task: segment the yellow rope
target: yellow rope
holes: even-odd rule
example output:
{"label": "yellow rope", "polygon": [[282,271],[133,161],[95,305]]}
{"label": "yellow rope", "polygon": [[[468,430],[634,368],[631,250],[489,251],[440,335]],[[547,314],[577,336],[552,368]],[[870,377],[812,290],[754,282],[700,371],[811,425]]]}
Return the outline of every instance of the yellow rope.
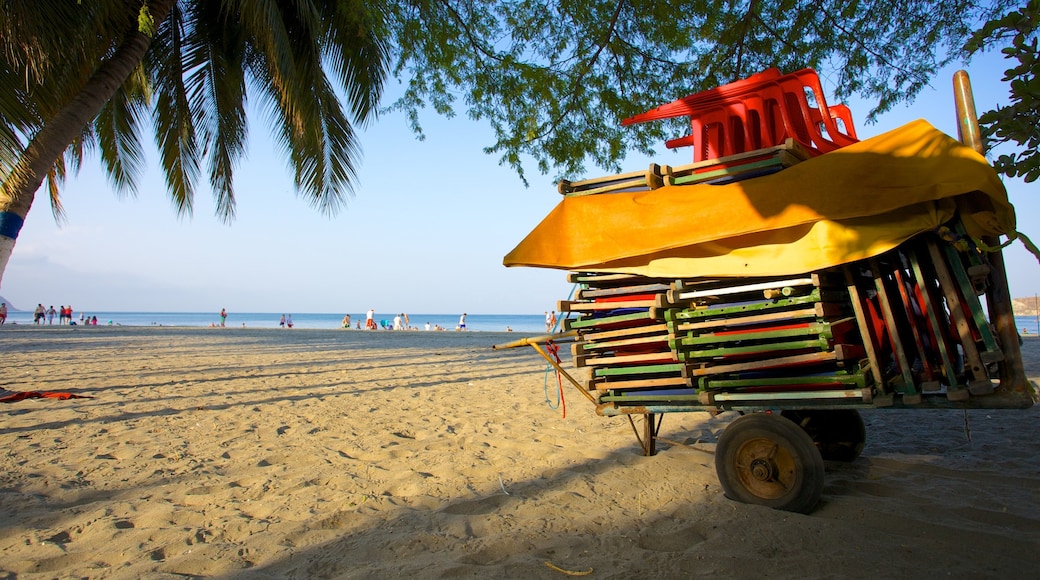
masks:
{"label": "yellow rope", "polygon": [[572,571],[563,569],[555,565],[550,562],[546,561],[545,565],[551,569],[569,576],[586,576],[592,574],[593,570],[592,568],[585,571]]}

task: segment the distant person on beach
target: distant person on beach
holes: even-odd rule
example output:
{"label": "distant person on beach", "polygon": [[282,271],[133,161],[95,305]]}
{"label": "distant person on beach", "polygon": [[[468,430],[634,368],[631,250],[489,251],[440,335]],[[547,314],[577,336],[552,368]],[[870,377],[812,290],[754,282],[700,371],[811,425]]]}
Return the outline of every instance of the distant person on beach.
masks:
{"label": "distant person on beach", "polygon": [[55,308],[51,305],[46,311],[47,319],[47,325],[53,325],[53,318],[57,312]]}
{"label": "distant person on beach", "polygon": [[431,324],[432,323],[429,322],[425,323],[425,329],[426,331],[430,331],[431,329]]}
{"label": "distant person on beach", "polygon": [[227,316],[226,309],[222,308],[220,312],[220,320],[221,318],[220,326],[225,328],[225,324]]}
{"label": "distant person on beach", "polygon": [[410,326],[410,321],[408,316],[407,313],[402,313],[402,315],[404,323],[404,328],[409,330]]}
{"label": "distant person on beach", "polygon": [[4,325],[6,321],[8,311],[6,303],[0,303],[0,325]]}
{"label": "distant person on beach", "polygon": [[79,318],[79,321],[81,325],[84,324],[85,318],[85,314],[81,312],[81,314]]}
{"label": "distant person on beach", "polygon": [[393,330],[402,330],[402,318],[400,314],[394,317],[392,327]]}
{"label": "distant person on beach", "polygon": [[90,323],[92,326],[96,326],[98,321],[96,315],[94,316],[92,316]]}
{"label": "distant person on beach", "polygon": [[553,311],[550,311],[550,332],[551,332],[556,328],[557,324],[557,318],[555,312],[555,310],[551,310]]}
{"label": "distant person on beach", "polygon": [[279,323],[280,328],[284,328],[286,324],[286,318],[285,314],[282,314]]}
{"label": "distant person on beach", "polygon": [[351,320],[349,314],[346,314],[343,319],[342,322],[342,328],[349,329],[350,329]]}
{"label": "distant person on beach", "polygon": [[465,331],[466,329],[466,320],[467,314],[463,313],[460,318],[457,330],[461,331]]}
{"label": "distant person on beach", "polygon": [[374,318],[375,311],[374,308],[370,308],[366,314],[366,329],[373,330],[377,329],[377,327]]}
{"label": "distant person on beach", "polygon": [[58,310],[59,320],[59,325],[64,325],[66,318],[66,308],[64,305],[60,305]]}
{"label": "distant person on beach", "polygon": [[359,318],[356,322],[356,329],[361,329],[361,321]]}
{"label": "distant person on beach", "polygon": [[288,314],[286,318],[286,325],[289,329],[293,328],[293,324],[292,315]]}
{"label": "distant person on beach", "polygon": [[43,322],[45,315],[45,309],[40,302],[34,311],[34,324],[39,326]]}
{"label": "distant person on beach", "polygon": [[551,333],[552,329],[551,317],[548,311],[544,311],[545,319],[545,327],[546,333]]}

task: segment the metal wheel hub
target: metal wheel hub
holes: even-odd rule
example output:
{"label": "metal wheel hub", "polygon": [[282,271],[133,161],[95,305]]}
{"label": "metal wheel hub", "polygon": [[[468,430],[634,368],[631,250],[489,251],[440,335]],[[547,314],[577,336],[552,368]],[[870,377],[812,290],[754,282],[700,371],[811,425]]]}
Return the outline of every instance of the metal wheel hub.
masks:
{"label": "metal wheel hub", "polygon": [[796,476],[795,461],[789,449],[766,437],[753,438],[741,445],[736,454],[737,478],[748,492],[762,499],[777,499],[787,494],[795,487]]}
{"label": "metal wheel hub", "polygon": [[759,481],[766,482],[775,479],[776,475],[776,467],[775,463],[768,459],[760,458],[752,461],[749,471],[754,478]]}

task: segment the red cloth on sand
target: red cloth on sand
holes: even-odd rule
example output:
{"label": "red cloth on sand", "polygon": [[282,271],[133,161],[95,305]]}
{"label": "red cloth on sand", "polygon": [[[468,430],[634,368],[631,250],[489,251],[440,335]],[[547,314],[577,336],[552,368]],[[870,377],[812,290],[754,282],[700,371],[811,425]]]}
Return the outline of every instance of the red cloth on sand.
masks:
{"label": "red cloth on sand", "polygon": [[39,391],[19,392],[11,391],[4,389],[0,389],[0,402],[6,403],[10,403],[32,398],[49,398],[65,400],[76,398],[93,398],[93,397],[69,393],[55,392],[43,392]]}

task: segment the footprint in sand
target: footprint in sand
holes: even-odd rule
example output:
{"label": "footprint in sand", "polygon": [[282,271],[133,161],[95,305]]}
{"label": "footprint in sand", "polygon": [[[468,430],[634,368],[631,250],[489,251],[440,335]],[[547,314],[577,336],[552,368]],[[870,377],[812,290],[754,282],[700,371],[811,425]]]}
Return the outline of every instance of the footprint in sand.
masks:
{"label": "footprint in sand", "polygon": [[679,530],[657,533],[647,533],[640,536],[638,544],[640,548],[658,552],[680,552],[685,551],[705,541],[705,537],[693,527]]}
{"label": "footprint in sand", "polygon": [[442,510],[443,513],[454,515],[482,515],[490,513],[496,510],[506,503],[509,498],[505,496],[494,496],[475,500],[465,501],[450,505]]}

